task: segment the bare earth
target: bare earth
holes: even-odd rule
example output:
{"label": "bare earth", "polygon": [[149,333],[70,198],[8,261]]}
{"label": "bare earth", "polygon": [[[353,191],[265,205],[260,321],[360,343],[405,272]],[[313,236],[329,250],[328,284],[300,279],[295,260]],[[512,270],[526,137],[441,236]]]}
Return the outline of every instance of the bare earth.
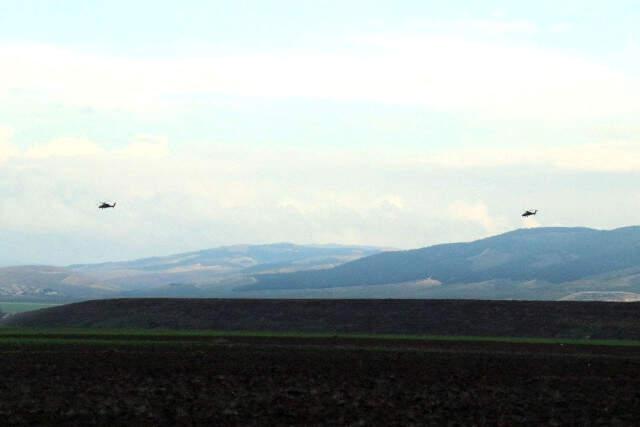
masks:
{"label": "bare earth", "polygon": [[235,425],[632,425],[640,418],[640,347],[564,346],[559,345],[368,340],[287,338],[274,339],[242,337],[221,339],[199,344],[137,344],[113,346],[102,344],[4,344],[0,349],[0,418],[13,425]]}
{"label": "bare earth", "polygon": [[438,335],[453,335],[601,339],[640,339],[640,303],[591,302],[444,300],[254,300],[232,299],[122,299],[89,301],[18,314],[1,322],[8,326],[48,328],[103,328],[200,330],[205,329],[221,331],[278,331]]}

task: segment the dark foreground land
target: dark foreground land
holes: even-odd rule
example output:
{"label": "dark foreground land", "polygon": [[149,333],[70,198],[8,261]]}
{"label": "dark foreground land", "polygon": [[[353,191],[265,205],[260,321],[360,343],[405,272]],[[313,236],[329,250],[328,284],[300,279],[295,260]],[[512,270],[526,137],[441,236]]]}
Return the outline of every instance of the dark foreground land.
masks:
{"label": "dark foreground land", "polygon": [[437,300],[269,300],[215,299],[116,299],[84,302],[18,314],[2,321],[4,325],[22,327],[73,327],[238,331],[278,331],[434,335],[453,335],[601,339],[640,339],[640,303],[527,301]]}
{"label": "dark foreground land", "polygon": [[0,417],[6,424],[23,425],[267,425],[635,425],[640,417],[640,346],[612,346],[379,339],[287,337],[217,336],[199,338],[160,336],[143,338],[103,336],[64,340],[55,335],[30,338],[15,331],[0,340]]}
{"label": "dark foreground land", "polygon": [[248,425],[506,425],[638,425],[640,409],[640,303],[372,300],[231,300],[127,299],[79,303],[10,316],[0,330],[0,420],[13,425]]}

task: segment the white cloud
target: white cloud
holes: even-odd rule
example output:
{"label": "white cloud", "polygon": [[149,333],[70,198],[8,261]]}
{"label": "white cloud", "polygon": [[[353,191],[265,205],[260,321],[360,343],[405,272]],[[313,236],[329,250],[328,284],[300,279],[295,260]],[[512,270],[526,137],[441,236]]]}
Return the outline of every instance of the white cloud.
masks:
{"label": "white cloud", "polygon": [[536,228],[541,226],[540,222],[534,217],[529,217],[527,218],[522,218],[522,228]]}
{"label": "white cloud", "polygon": [[14,153],[15,149],[11,144],[11,138],[14,132],[10,128],[6,127],[0,126],[0,165],[5,161]]}
{"label": "white cloud", "polygon": [[[399,247],[415,247],[455,240],[470,240],[522,226],[538,225],[520,220],[520,209],[535,207],[542,209],[541,224],[575,225],[575,219],[600,225],[622,225],[632,220],[632,212],[640,208],[640,198],[624,198],[623,210],[616,203],[625,188],[592,188],[603,180],[597,174],[618,172],[618,156],[633,158],[638,152],[625,152],[622,147],[632,148],[633,144],[596,146],[589,156],[586,148],[575,162],[567,162],[571,152],[551,151],[537,158],[529,151],[508,153],[491,158],[491,151],[483,157],[473,152],[462,153],[458,163],[454,155],[380,151],[285,149],[270,149],[211,144],[197,152],[171,145],[163,137],[143,136],[120,148],[109,148],[101,143],[80,139],[59,139],[13,152],[0,168],[0,222],[3,232],[55,233],[88,241],[98,236],[128,247],[138,255],[200,248],[222,244],[292,241],[299,243],[352,243]],[[583,171],[578,186],[565,183],[561,171]],[[95,204],[103,200],[119,202],[116,211],[98,212]],[[529,172],[511,173],[512,168],[494,167],[527,164]],[[623,173],[640,171],[636,164],[624,165]],[[605,159],[606,171],[596,160]],[[598,211],[590,209],[597,199]]]}
{"label": "white cloud", "polygon": [[554,33],[567,33],[571,31],[574,27],[574,24],[573,24],[569,22],[557,22],[559,23],[552,24],[549,28],[549,32]]}
{"label": "white cloud", "polygon": [[424,164],[440,165],[449,168],[492,168],[506,166],[527,166],[548,167],[560,170],[594,172],[629,172],[640,171],[640,143],[625,141],[613,141],[611,142],[560,146],[556,147],[540,146],[519,147],[515,148],[505,147],[498,148],[494,147],[455,149],[429,153],[422,156],[422,160],[415,160]]}
{"label": "white cloud", "polygon": [[[400,187],[378,173],[392,174],[382,157],[370,156],[339,150],[335,152],[320,152],[298,149],[269,150],[213,144],[198,153],[171,148],[164,138],[135,138],[128,146],[110,149],[99,143],[81,139],[59,139],[14,153],[0,172],[0,222],[5,232],[54,233],[71,236],[98,236],[147,251],[163,247],[190,249],[218,244],[269,242],[287,240],[302,243],[354,243],[396,246],[399,240],[409,239],[407,246],[418,246],[426,233],[416,231],[415,224],[423,219],[420,205],[433,197],[415,196],[413,189]],[[95,204],[103,200],[119,202],[115,212],[98,212]],[[432,209],[428,215],[433,219],[439,215]]]}
{"label": "white cloud", "polygon": [[9,142],[13,134],[13,132],[11,128],[4,126],[0,126],[0,143],[5,144]]}
{"label": "white cloud", "polygon": [[281,199],[278,204],[281,208],[291,209],[302,214],[309,214],[324,211],[333,211],[337,210],[348,211],[355,213],[359,211],[369,211],[374,210],[382,214],[387,214],[403,210],[406,206],[405,202],[401,196],[392,194],[382,196],[370,191],[355,193],[351,191],[322,190],[324,191],[314,192],[303,197],[293,198],[290,196],[286,196]]}
{"label": "white cloud", "polygon": [[142,135],[138,137],[131,143],[124,148],[114,151],[118,155],[126,158],[133,157],[137,157],[149,159],[150,158],[166,158],[170,153],[167,138],[150,135]]}
{"label": "white cloud", "polygon": [[36,146],[26,150],[23,155],[25,158],[39,159],[55,157],[67,157],[71,158],[94,157],[100,156],[105,150],[101,148],[96,144],[89,140],[76,138],[60,138],[55,139],[48,143]]}
{"label": "white cloud", "polygon": [[538,25],[531,21],[525,20],[512,20],[504,19],[504,16],[494,15],[494,19],[465,19],[445,21],[424,21],[422,26],[427,28],[432,32],[461,35],[462,34],[500,35],[507,34],[530,34],[537,33],[539,29]]}
{"label": "white cloud", "polygon": [[[310,51],[278,51],[258,54],[228,55],[212,54],[194,57],[147,59],[118,57],[80,52],[49,45],[0,44],[0,55],[3,59],[3,78],[0,82],[0,100],[15,102],[24,101],[61,103],[67,105],[148,113],[183,107],[190,96],[295,97],[417,105],[440,111],[464,112],[499,117],[590,117],[640,111],[640,85],[637,78],[575,54],[522,44],[514,45],[498,41],[482,41],[457,36],[380,34],[360,37],[346,50],[332,52]],[[464,24],[505,30],[527,29],[528,23],[474,22]]]}
{"label": "white cloud", "polygon": [[555,166],[561,169],[607,172],[625,172],[640,171],[640,144],[635,142],[608,142],[610,143],[591,144],[587,144],[580,146],[561,147],[547,150],[545,157]]}
{"label": "white cloud", "polygon": [[503,225],[501,220],[496,220],[489,214],[489,210],[487,206],[484,202],[476,202],[456,201],[449,206],[448,210],[451,216],[456,219],[467,222],[476,223],[482,226],[486,232],[493,234],[499,231],[502,231]]}

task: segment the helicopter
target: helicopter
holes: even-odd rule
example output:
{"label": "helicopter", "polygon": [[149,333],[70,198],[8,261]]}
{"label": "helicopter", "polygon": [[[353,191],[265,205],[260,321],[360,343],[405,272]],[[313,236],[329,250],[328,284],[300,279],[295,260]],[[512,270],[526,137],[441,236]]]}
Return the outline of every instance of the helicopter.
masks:
{"label": "helicopter", "polygon": [[110,204],[106,202],[103,202],[98,205],[98,207],[99,209],[114,208],[116,207],[116,203],[118,202],[114,202],[113,204]]}
{"label": "helicopter", "polygon": [[527,210],[520,216],[524,217],[535,216],[537,214],[538,210],[533,210]]}

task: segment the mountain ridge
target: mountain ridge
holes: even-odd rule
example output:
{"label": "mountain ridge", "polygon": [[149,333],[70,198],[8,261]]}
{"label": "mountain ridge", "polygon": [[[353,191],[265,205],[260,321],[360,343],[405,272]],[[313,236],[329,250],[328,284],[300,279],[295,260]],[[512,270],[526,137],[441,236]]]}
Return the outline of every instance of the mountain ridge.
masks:
{"label": "mountain ridge", "polygon": [[368,246],[271,244],[257,245],[234,245],[155,257],[95,264],[75,264],[67,267],[27,266],[0,268],[0,296],[38,299],[63,298],[74,300],[90,298],[130,297],[305,298],[464,298],[487,299],[554,299],[599,298],[625,301],[640,298],[640,226],[628,226],[610,230],[601,230],[584,227],[544,227],[519,229],[469,242],[439,244],[417,249],[385,251]]}
{"label": "mountain ridge", "polygon": [[[555,284],[572,283],[589,277],[601,275],[640,266],[640,226],[632,226],[611,230],[599,230],[583,227],[551,227],[515,230],[498,235],[470,242],[442,244],[404,251],[385,252],[343,264],[334,268],[315,272],[297,272],[286,274],[266,274],[256,277],[256,283],[239,287],[236,291],[292,290],[334,288],[396,284],[430,279],[440,283],[439,290],[431,292],[437,294],[450,285],[493,282],[512,282],[521,283],[535,281],[545,284]],[[640,292],[639,284],[633,288]]]}
{"label": "mountain ridge", "polygon": [[[68,266],[26,265],[0,268],[0,296],[41,299],[48,295],[57,299],[68,299],[72,300],[122,295],[132,296],[157,295],[174,295],[184,292],[189,296],[206,296],[211,292],[198,287],[219,284],[222,280],[232,284],[243,280],[247,284],[249,274],[258,272],[326,268],[380,251],[371,246],[325,245],[298,245],[290,243],[226,246],[161,256],[93,264],[75,264]],[[75,282],[76,287],[69,287],[69,281]]]}

